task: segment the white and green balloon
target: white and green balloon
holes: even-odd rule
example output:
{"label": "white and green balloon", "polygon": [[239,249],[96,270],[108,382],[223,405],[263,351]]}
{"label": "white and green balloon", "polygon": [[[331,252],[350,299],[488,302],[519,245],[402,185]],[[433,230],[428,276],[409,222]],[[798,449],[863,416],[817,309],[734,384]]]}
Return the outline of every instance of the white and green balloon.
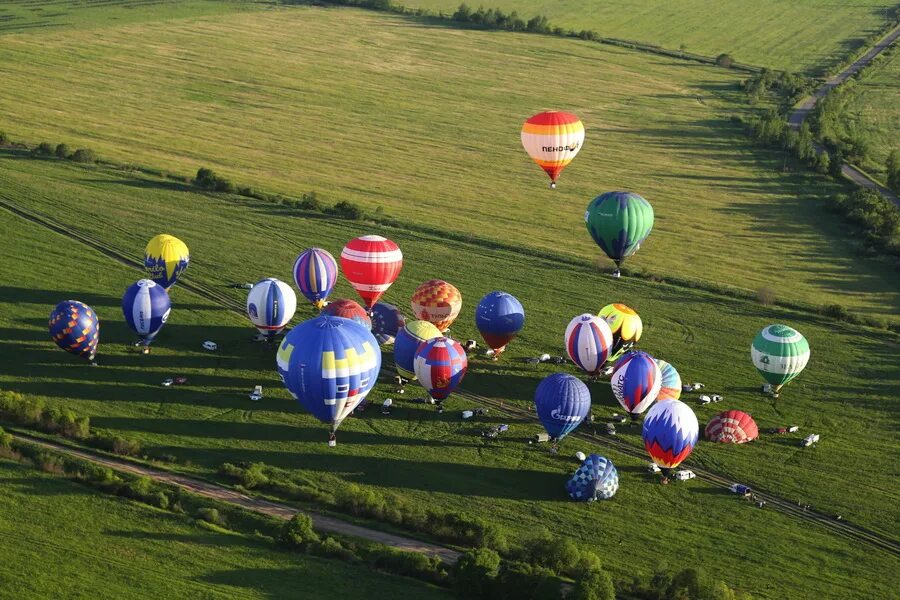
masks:
{"label": "white and green balloon", "polygon": [[766,381],[773,386],[776,393],[786,384],[798,376],[806,366],[810,357],[810,347],[805,337],[796,330],[786,325],[774,324],[766,327],[757,335],[752,344],[751,351],[752,362]]}

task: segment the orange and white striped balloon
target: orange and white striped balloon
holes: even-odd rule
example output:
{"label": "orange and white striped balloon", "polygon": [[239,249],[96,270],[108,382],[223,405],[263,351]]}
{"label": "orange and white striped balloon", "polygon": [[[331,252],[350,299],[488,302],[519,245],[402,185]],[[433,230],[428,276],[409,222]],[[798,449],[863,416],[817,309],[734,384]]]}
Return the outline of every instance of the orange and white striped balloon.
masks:
{"label": "orange and white striped balloon", "polygon": [[540,113],[525,121],[521,133],[522,144],[529,155],[551,178],[551,188],[555,188],[560,172],[576,157],[584,142],[584,126],[578,117],[570,113],[554,111]]}

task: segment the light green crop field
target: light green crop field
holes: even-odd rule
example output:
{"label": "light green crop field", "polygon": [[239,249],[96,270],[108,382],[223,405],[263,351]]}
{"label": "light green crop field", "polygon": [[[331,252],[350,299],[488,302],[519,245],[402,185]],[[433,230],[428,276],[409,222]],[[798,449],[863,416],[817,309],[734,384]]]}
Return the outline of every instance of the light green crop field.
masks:
{"label": "light green crop field", "polygon": [[[326,447],[326,427],[301,411],[280,384],[274,369],[274,350],[249,342],[255,331],[245,319],[175,286],[172,315],[147,357],[132,352],[118,303],[121,293],[139,274],[90,249],[0,210],[0,228],[15,232],[15,243],[0,245],[4,284],[0,291],[0,361],[0,388],[19,391],[91,416],[92,424],[140,440],[150,453],[176,455],[185,471],[211,476],[222,462],[260,461],[290,470],[301,483],[329,490],[350,481],[436,508],[489,517],[517,541],[545,526],[595,550],[617,578],[651,571],[661,565],[700,564],[762,598],[886,598],[896,586],[897,560],[776,512],[755,507],[699,481],[663,487],[645,473],[644,464],[603,445],[567,439],[558,457],[525,441],[540,429],[535,421],[512,420],[509,435],[492,442],[477,434],[485,424],[503,422],[498,415],[476,424],[459,421],[459,411],[473,402],[452,396],[444,415],[399,397],[389,418],[372,409],[343,423],[336,449]],[[138,259],[149,236],[166,230],[186,240],[193,254],[186,279],[212,287],[272,275],[288,281],[295,252],[314,243],[336,253],[351,236],[378,231],[397,241],[405,253],[404,271],[384,299],[401,307],[421,280],[441,276],[460,287],[464,309],[452,332],[459,340],[477,336],[472,317],[477,298],[493,289],[505,289],[523,300],[527,326],[499,363],[473,357],[463,388],[525,407],[539,379],[553,371],[550,366],[529,367],[520,360],[540,352],[561,353],[564,327],[572,316],[618,300],[637,308],[646,325],[641,347],[675,364],[686,381],[701,381],[727,399],[722,405],[703,408],[687,397],[703,424],[719,409],[740,408],[753,414],[761,429],[798,423],[802,434],[784,437],[767,436],[748,446],[728,447],[701,442],[690,461],[875,529],[891,531],[898,516],[894,458],[898,361],[896,337],[871,333],[810,315],[641,280],[613,280],[583,268],[519,252],[492,250],[467,243],[445,243],[440,237],[323,218],[307,218],[263,203],[194,193],[173,182],[59,162],[19,158],[8,152],[0,161],[0,198],[92,234]],[[776,404],[757,393],[761,381],[749,361],[749,344],[757,330],[771,321],[797,326],[810,341],[814,358]],[[55,302],[72,296],[92,304],[102,319],[99,367],[92,368],[56,349],[46,335],[46,317]],[[574,451],[600,451],[618,464],[621,488],[614,500],[584,507],[567,501],[562,487],[575,466]],[[594,411],[601,420],[618,410],[606,383],[592,384]],[[187,386],[165,389],[158,382],[179,373],[190,377]],[[799,449],[799,438],[814,431],[823,437],[817,448]],[[256,384],[264,385],[265,399],[257,405],[245,396]],[[639,429],[624,427],[619,437],[638,447]],[[382,383],[370,398],[375,405],[393,391]],[[216,355],[199,349],[206,338],[220,343]],[[312,316],[312,307],[303,305],[294,321]],[[353,293],[342,280],[333,298]]]}
{"label": "light green crop field", "polygon": [[[737,73],[658,56],[554,37],[446,29],[403,17],[348,9],[288,8],[117,26],[5,35],[0,44],[0,127],[14,138],[94,148],[101,157],[166,169],[187,176],[206,165],[240,183],[295,195],[315,189],[328,203],[346,199],[389,216],[431,227],[587,260],[599,255],[583,224],[584,208],[597,193],[618,189],[636,190],[651,201],[657,214],[655,232],[629,264],[652,272],[729,284],[752,291],[771,286],[782,299],[841,304],[858,311],[896,319],[900,297],[893,268],[857,257],[853,234],[822,208],[823,197],[835,190],[819,176],[781,173],[785,159],[779,153],[753,148],[729,116],[740,109]],[[552,107],[578,112],[588,128],[585,148],[562,175],[559,190],[549,191],[545,175],[527,158],[518,138],[525,117]]]}
{"label": "light green crop field", "polygon": [[[751,2],[736,0],[490,0],[466,3],[472,8],[500,8],[507,12],[514,10],[526,19],[536,15],[545,15],[552,24],[568,29],[592,29],[606,37],[644,42],[672,49],[712,56],[728,52],[739,62],[783,70],[818,74],[826,67],[840,63],[850,54],[861,48],[867,37],[881,29],[886,22],[887,12],[897,3],[854,0],[836,3],[826,0],[758,0]],[[457,0],[402,0],[400,4],[452,14],[460,4]]]}
{"label": "light green crop field", "polygon": [[268,542],[245,535],[221,533],[199,525],[191,518],[147,507],[124,499],[102,495],[80,484],[0,459],[0,550],[5,560],[0,561],[0,595],[11,598],[261,598],[313,597],[368,598],[374,588],[393,598],[444,598],[450,595],[414,580],[389,576],[339,562],[281,551]]}
{"label": "light green crop field", "polygon": [[842,90],[846,88],[846,98],[841,115],[836,124],[837,128],[836,132],[839,136],[849,138],[860,136],[868,140],[868,160],[861,166],[874,175],[884,177],[886,160],[892,150],[900,147],[900,52],[894,49],[863,72],[862,76],[851,84],[843,86]]}

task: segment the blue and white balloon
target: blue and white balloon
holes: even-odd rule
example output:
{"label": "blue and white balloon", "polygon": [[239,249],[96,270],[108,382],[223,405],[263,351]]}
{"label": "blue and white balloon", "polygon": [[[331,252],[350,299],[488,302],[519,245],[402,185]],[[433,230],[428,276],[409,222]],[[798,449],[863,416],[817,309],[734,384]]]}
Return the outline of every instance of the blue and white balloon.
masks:
{"label": "blue and white balloon", "polygon": [[283,331],[295,313],[297,301],[295,293],[289,285],[275,278],[267,278],[257,282],[250,291],[248,295],[246,311],[251,321],[261,333],[267,337],[271,337]]}
{"label": "blue and white balloon", "polygon": [[122,299],[122,308],[125,319],[130,328],[137,333],[139,342],[145,346],[149,346],[169,317],[171,305],[169,295],[162,286],[149,279],[141,279],[129,287],[125,292]]}
{"label": "blue and white balloon", "polygon": [[609,499],[614,496],[618,489],[619,483],[617,471],[611,460],[596,454],[591,454],[584,461],[571,478],[566,482],[566,490],[572,500],[586,502],[592,502],[598,499]]}
{"label": "blue and white balloon", "polygon": [[556,440],[560,440],[579,426],[589,412],[591,403],[590,393],[586,385],[577,378],[569,374],[557,373],[544,378],[535,391],[535,405],[538,416],[550,437]]}

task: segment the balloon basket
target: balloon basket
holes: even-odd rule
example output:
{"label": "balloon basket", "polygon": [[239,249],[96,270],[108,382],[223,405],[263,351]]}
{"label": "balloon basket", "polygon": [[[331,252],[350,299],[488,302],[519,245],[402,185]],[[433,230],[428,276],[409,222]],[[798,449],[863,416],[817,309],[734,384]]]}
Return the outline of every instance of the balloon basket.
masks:
{"label": "balloon basket", "polygon": [[141,354],[146,355],[150,354],[151,350],[149,346],[144,346],[141,350]]}
{"label": "balloon basket", "polygon": [[550,189],[555,190],[557,186],[555,181],[554,181],[549,184]]}
{"label": "balloon basket", "polygon": [[621,277],[621,271],[618,269],[616,269],[611,275],[612,277],[617,279]]}

